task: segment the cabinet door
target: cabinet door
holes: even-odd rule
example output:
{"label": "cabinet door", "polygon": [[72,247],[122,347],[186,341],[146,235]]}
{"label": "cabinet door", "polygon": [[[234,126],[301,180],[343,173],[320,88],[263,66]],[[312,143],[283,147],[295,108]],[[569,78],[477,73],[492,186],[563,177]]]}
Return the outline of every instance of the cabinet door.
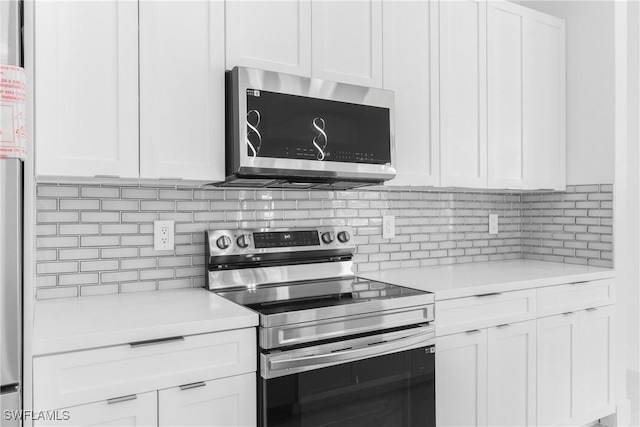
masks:
{"label": "cabinet door", "polygon": [[138,178],[138,2],[106,0],[98,2],[39,2],[34,6],[35,32],[35,54],[38,64],[35,70],[35,94],[36,174],[43,175],[94,177],[100,175]]}
{"label": "cabinet door", "polygon": [[256,373],[247,374],[173,388],[159,391],[159,426],[179,426],[183,427],[194,426],[222,426],[226,427],[239,426],[255,426],[257,422],[256,393]]}
{"label": "cabinet door", "polygon": [[148,427],[157,426],[157,394],[155,391],[97,402],[58,410],[57,414],[60,419],[55,421],[34,421],[34,427],[49,427],[64,426],[87,427],[91,426]]}
{"label": "cabinet door", "polygon": [[226,68],[230,69],[236,66],[242,66],[311,77],[311,0],[226,0]]}
{"label": "cabinet door", "polygon": [[142,178],[178,178],[213,181],[224,181],[224,92],[225,88],[224,65],[224,2],[199,0],[186,2],[170,1],[141,1],[140,6],[140,173]]}
{"label": "cabinet door", "polygon": [[383,24],[384,88],[395,91],[395,137],[397,177],[388,184],[399,185],[435,186],[439,185],[439,147],[437,135],[432,138],[430,122],[432,107],[430,68],[430,51],[431,47],[430,26],[430,11],[428,2],[401,0],[383,0]]}
{"label": "cabinet door", "polygon": [[487,330],[483,329],[436,338],[436,410],[438,426],[487,426]]}
{"label": "cabinet door", "polygon": [[539,426],[576,425],[579,401],[577,396],[578,390],[578,384],[577,380],[579,373],[577,356],[579,349],[579,314],[574,312],[538,319],[537,325],[537,422]]}
{"label": "cabinet door", "polygon": [[489,426],[536,426],[536,320],[531,321],[508,324],[488,329],[488,353],[487,422]]}
{"label": "cabinet door", "polygon": [[565,21],[550,16],[530,11],[525,34],[524,79],[523,93],[524,99],[524,137],[527,145],[530,149],[528,156],[531,162],[530,169],[536,173],[530,184],[530,188],[566,190],[566,179],[565,98]]}
{"label": "cabinet door", "polygon": [[527,9],[509,2],[489,2],[487,9],[487,53],[488,133],[488,188],[527,188],[528,167],[529,167],[523,132],[523,69],[525,14]]}
{"label": "cabinet door", "polygon": [[472,0],[450,1],[442,0],[431,2],[438,17],[438,27],[431,29],[435,37],[439,37],[439,48],[437,59],[432,65],[438,69],[431,75],[439,80],[439,121],[432,121],[439,127],[441,162],[441,185],[477,188],[487,188],[487,163],[486,54],[486,3],[482,0]]}
{"label": "cabinet door", "polygon": [[606,306],[580,312],[581,346],[579,354],[582,360],[580,377],[581,381],[582,402],[581,406],[584,416],[582,425],[614,413],[615,407],[614,380],[615,376],[614,363],[614,324],[615,306]]}
{"label": "cabinet door", "polygon": [[382,74],[382,0],[312,0],[312,76],[317,78],[364,86],[381,88],[383,83]]}

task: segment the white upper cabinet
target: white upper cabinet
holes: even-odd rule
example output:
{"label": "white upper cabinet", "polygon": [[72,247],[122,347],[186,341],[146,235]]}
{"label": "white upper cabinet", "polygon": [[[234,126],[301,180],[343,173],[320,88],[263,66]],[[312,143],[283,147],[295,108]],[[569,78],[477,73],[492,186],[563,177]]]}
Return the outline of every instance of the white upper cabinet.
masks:
{"label": "white upper cabinet", "polygon": [[136,2],[111,0],[96,2],[38,2],[34,5],[35,39],[35,99],[36,173],[40,175],[73,176],[89,176],[104,175],[126,177],[138,177],[138,6]]}
{"label": "white upper cabinet", "polygon": [[488,188],[526,188],[529,167],[523,132],[523,67],[525,20],[523,15],[528,9],[506,2],[489,2],[487,13],[488,121]]}
{"label": "white upper cabinet", "polygon": [[397,177],[388,184],[400,185],[439,186],[439,149],[438,138],[431,135],[431,120],[432,108],[437,109],[437,104],[431,105],[435,98],[431,96],[430,59],[431,44],[430,27],[431,18],[429,5],[427,1],[383,0],[383,23],[384,89],[395,91],[395,140]]}
{"label": "white upper cabinet", "polygon": [[525,53],[524,60],[525,68],[523,92],[524,96],[524,136],[530,149],[529,153],[530,165],[533,177],[529,188],[566,190],[566,132],[565,93],[566,89],[565,54],[565,21],[529,10],[530,17],[525,28]]}
{"label": "white upper cabinet", "polygon": [[226,68],[230,69],[236,66],[242,66],[311,77],[311,0],[264,0],[260,1],[226,0]]}
{"label": "white upper cabinet", "polygon": [[224,66],[224,3],[217,1],[140,1],[140,177],[145,178],[175,178],[214,181],[220,181],[225,179],[224,150],[225,85]]}
{"label": "white upper cabinet", "polygon": [[439,79],[439,121],[432,124],[439,127],[441,185],[445,187],[487,188],[487,86],[486,49],[487,45],[486,16],[486,2],[482,0],[463,0],[459,1],[433,0],[432,6],[438,17],[438,26],[431,29],[433,37],[439,37],[439,50],[433,62],[432,78]]}
{"label": "white upper cabinet", "polygon": [[506,1],[461,0],[457,1],[432,1],[439,27],[432,25],[432,37],[439,37],[439,50],[432,54],[432,78],[437,82],[431,96],[438,97],[439,110],[432,110],[432,123],[440,144],[441,186],[478,188],[565,189],[565,58],[564,21]]}
{"label": "white upper cabinet", "polygon": [[363,86],[382,88],[383,83],[382,67],[382,0],[312,0],[312,77]]}

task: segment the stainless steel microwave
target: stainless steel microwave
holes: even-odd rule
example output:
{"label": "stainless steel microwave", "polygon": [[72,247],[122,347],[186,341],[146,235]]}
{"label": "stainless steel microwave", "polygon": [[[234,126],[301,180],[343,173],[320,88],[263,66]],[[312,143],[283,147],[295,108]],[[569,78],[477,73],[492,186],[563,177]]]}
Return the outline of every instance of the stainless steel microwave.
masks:
{"label": "stainless steel microwave", "polygon": [[394,110],[394,93],[390,91],[242,67],[236,67],[226,73],[226,180],[221,186],[343,189],[380,184],[395,177]]}

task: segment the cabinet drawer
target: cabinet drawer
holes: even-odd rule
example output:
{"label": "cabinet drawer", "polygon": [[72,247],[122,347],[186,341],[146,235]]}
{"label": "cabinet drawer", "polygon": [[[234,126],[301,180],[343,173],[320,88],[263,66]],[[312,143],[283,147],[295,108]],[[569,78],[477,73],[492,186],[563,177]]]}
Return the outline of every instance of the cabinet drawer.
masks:
{"label": "cabinet drawer", "polygon": [[33,366],[34,378],[34,406],[40,410],[60,408],[185,384],[256,371],[256,333],[254,328],[238,330],[191,336],[169,341],[132,344],[34,358]]}
{"label": "cabinet drawer", "polygon": [[158,395],[159,407],[159,416],[158,423],[159,427],[179,426],[183,427],[196,426],[253,426],[257,425],[256,390],[256,373],[251,373],[231,377],[181,386],[159,391]]}
{"label": "cabinet drawer", "polygon": [[53,420],[34,420],[34,427],[60,427],[83,426],[120,426],[153,427],[158,425],[157,392],[153,391],[136,395],[123,396],[118,399],[107,400],[56,410]]}
{"label": "cabinet drawer", "polygon": [[435,312],[436,326],[436,335],[441,336],[466,331],[532,319],[536,318],[536,290],[528,290],[488,294],[436,302]]}
{"label": "cabinet drawer", "polygon": [[600,280],[563,285],[545,287],[537,289],[538,295],[538,317],[542,317],[572,311],[613,304],[615,301],[615,279]]}

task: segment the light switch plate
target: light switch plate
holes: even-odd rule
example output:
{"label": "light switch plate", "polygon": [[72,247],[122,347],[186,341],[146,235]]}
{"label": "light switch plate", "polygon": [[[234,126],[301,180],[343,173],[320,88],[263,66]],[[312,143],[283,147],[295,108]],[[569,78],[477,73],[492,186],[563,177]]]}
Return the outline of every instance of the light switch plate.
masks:
{"label": "light switch plate", "polygon": [[498,228],[499,222],[499,218],[498,214],[490,214],[489,217],[489,234],[492,235],[496,235],[498,234],[499,226]]}
{"label": "light switch plate", "polygon": [[172,220],[170,221],[154,221],[154,250],[159,251],[163,251],[174,250],[174,221]]}
{"label": "light switch plate", "polygon": [[395,216],[393,215],[384,215],[383,218],[383,238],[394,238],[395,236]]}

